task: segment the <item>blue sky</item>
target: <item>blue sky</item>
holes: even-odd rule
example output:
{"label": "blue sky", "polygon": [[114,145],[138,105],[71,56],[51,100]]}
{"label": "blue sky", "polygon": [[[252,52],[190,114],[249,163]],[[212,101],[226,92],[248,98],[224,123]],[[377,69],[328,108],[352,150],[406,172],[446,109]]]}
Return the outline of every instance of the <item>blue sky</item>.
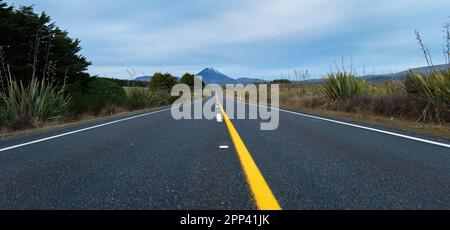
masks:
{"label": "blue sky", "polygon": [[412,67],[425,66],[425,62],[415,39],[414,30],[419,30],[433,55],[433,62],[441,64],[445,62],[442,49],[444,43],[442,25],[450,20],[450,0],[442,0],[276,0],[133,0],[126,1],[110,0],[9,0],[5,1],[17,5],[35,5],[35,10],[47,12],[61,28],[68,30],[71,36],[80,39],[83,48],[82,53],[94,64],[89,68],[90,73],[109,77],[128,78],[127,69],[139,76],[152,74],[157,71],[170,72],[177,75],[187,72],[196,73],[206,67],[213,67],[232,77],[258,77],[268,79],[293,77],[294,71],[308,69],[314,79],[330,71],[335,62],[340,64],[342,54],[349,71],[351,59],[356,73],[383,73],[401,71]]}

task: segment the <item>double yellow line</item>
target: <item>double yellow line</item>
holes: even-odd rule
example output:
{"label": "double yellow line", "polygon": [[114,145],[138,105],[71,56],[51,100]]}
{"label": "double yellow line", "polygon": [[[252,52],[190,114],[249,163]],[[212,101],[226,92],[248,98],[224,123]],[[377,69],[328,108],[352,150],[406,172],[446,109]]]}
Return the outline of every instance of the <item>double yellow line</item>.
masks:
{"label": "double yellow line", "polygon": [[246,176],[247,180],[254,199],[259,210],[281,210],[280,206],[263,176],[257,166],[249,152],[240,136],[230,120],[218,98],[216,98],[225,122],[238,155],[244,172]]}

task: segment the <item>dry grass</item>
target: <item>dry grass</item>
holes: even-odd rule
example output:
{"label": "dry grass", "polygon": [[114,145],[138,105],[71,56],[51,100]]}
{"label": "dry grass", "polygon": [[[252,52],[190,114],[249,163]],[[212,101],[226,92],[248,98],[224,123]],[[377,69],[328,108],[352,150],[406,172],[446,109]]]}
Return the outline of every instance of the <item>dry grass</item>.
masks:
{"label": "dry grass", "polygon": [[423,123],[416,122],[421,115],[421,109],[424,106],[422,101],[412,99],[403,89],[401,83],[397,82],[387,82],[383,83],[368,83],[369,93],[344,100],[333,100],[326,97],[325,95],[318,93],[321,86],[320,84],[308,85],[285,85],[281,87],[280,98],[280,106],[287,108],[322,115],[328,115],[372,123],[380,125],[384,125],[420,133],[424,133],[450,138],[450,123],[437,123],[433,122]]}
{"label": "dry grass", "polygon": [[[0,128],[0,139],[24,135],[37,132],[66,127],[74,125],[83,124],[102,121],[114,118],[120,118],[124,116],[132,116],[140,113],[149,109],[149,108],[139,110],[131,111],[124,107],[117,107],[113,106],[103,110],[97,115],[86,113],[76,117],[67,117],[51,120],[42,125],[36,126],[32,128],[24,130],[12,131],[6,128]],[[154,107],[155,110],[159,107]]]}
{"label": "dry grass", "polygon": [[312,114],[335,117],[351,121],[360,122],[382,126],[390,128],[395,128],[406,131],[421,134],[426,134],[445,138],[450,139],[450,126],[431,123],[426,124],[424,123],[419,123],[406,120],[392,118],[370,114],[362,113],[349,113],[341,111],[333,111],[316,108],[315,109],[302,107],[285,105],[283,103],[282,107],[284,108]]}

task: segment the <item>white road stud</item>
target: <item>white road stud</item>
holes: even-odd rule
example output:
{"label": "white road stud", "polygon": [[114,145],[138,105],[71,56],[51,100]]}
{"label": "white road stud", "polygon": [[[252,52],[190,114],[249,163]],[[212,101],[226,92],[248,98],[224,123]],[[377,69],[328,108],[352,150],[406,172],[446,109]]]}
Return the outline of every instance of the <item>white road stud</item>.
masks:
{"label": "white road stud", "polygon": [[222,123],[223,121],[223,119],[222,114],[218,113],[217,115],[216,113],[216,118],[217,122]]}

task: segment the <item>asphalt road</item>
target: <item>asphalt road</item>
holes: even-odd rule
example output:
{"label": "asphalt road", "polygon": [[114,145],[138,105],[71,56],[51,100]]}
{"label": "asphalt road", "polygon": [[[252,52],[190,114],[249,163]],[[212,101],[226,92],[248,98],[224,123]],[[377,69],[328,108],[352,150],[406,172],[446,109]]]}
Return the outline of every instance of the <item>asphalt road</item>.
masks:
{"label": "asphalt road", "polygon": [[[226,125],[215,120],[172,120],[170,109],[143,111],[141,116],[114,118],[0,140],[0,209],[155,209],[160,210],[253,209],[257,207]],[[280,206],[285,209],[450,209],[450,148],[387,134],[281,111],[279,128],[274,131],[260,131],[260,120],[231,120]],[[428,137],[417,137],[446,144],[450,141]],[[19,146],[36,140],[40,142]],[[226,144],[230,149],[219,149]],[[401,131],[389,130],[404,135]]]}

